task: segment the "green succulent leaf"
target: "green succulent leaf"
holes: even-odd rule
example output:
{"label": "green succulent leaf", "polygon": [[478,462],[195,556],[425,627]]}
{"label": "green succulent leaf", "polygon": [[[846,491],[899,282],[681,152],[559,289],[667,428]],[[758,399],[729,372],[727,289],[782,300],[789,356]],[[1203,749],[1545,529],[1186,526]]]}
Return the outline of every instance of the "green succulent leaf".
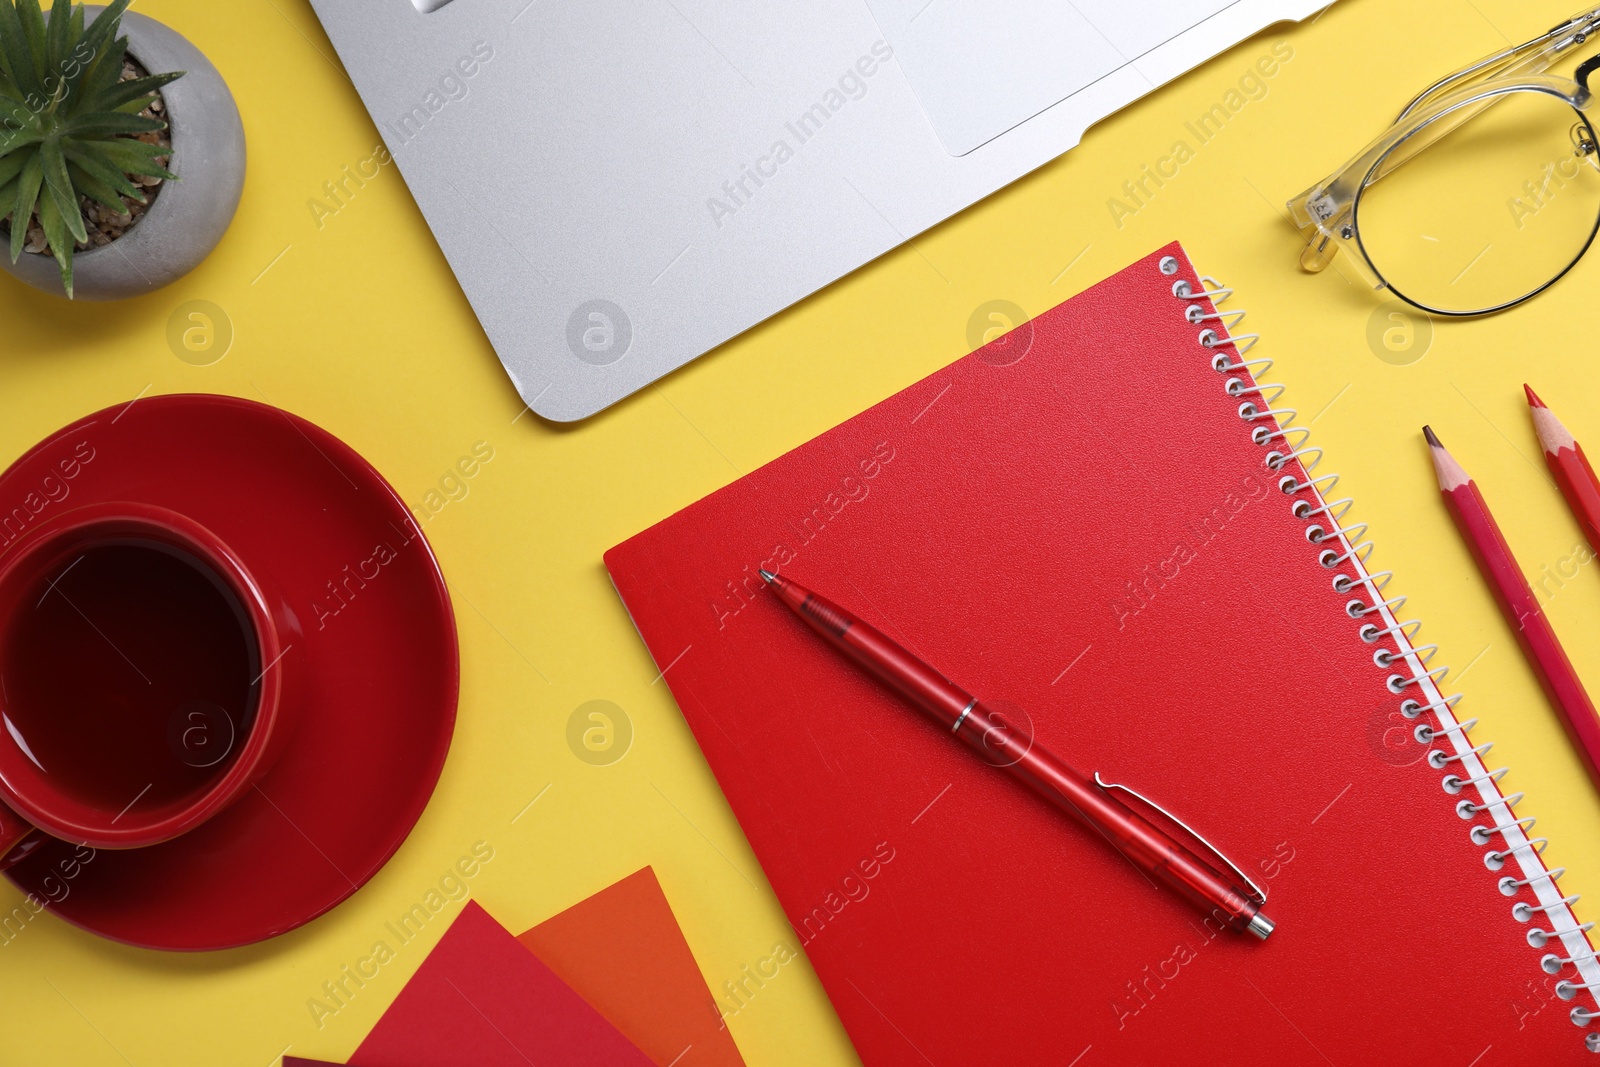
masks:
{"label": "green succulent leaf", "polygon": [[85,64],[81,66],[76,77],[68,79],[69,94],[79,91],[86,78],[95,71],[105,71],[110,80],[101,85],[114,83],[120,76],[120,58],[114,67],[107,62],[111,57],[106,47],[113,39],[119,25],[121,16],[131,0],[115,0],[107,5],[82,34],[82,54],[85,58]]}
{"label": "green succulent leaf", "polygon": [[43,163],[46,188],[62,220],[77,241],[87,241],[87,231],[67,167],[65,156],[59,138],[49,138],[41,144],[40,157]]}
{"label": "green succulent leaf", "polygon": [[62,128],[62,133],[78,138],[92,138],[120,134],[129,134],[158,131],[166,128],[165,121],[114,111],[94,111],[77,115],[66,121]]}
{"label": "green succulent leaf", "polygon": [[62,68],[62,62],[66,55],[71,25],[72,0],[54,0],[50,12],[47,30],[47,45],[46,50],[48,70],[59,73]]}
{"label": "green succulent leaf", "polygon": [[15,4],[35,69],[42,76],[47,71],[46,28],[42,12],[37,0],[16,0]]}
{"label": "green succulent leaf", "polygon": [[43,140],[44,135],[41,129],[35,127],[21,129],[11,132],[0,134],[0,155],[35,144]]}
{"label": "green succulent leaf", "polygon": [[28,155],[17,181],[17,191],[11,214],[11,236],[10,247],[12,263],[18,262],[26,240],[26,234],[38,197],[43,178],[42,162],[37,151],[31,151]]}
{"label": "green succulent leaf", "polygon": [[[73,296],[73,280],[72,257],[74,245],[64,217],[49,197],[40,200],[39,218],[52,253],[60,268],[62,283],[68,297]],[[76,205],[70,214],[77,215]]]}
{"label": "green succulent leaf", "polygon": [[0,136],[6,136],[14,132],[31,128],[36,128],[41,125],[37,116],[23,103],[0,93]]}
{"label": "green succulent leaf", "polygon": [[122,76],[128,40],[124,37],[113,39],[95,53],[84,52],[78,69],[81,75],[69,99],[69,111],[81,110],[95,102],[97,96],[116,84]]}
{"label": "green succulent leaf", "polygon": [[0,54],[0,95],[7,95],[17,99],[21,99],[21,94],[16,88],[9,74],[4,69],[6,65],[2,54]]}
{"label": "green succulent leaf", "polygon": [[106,140],[83,142],[84,146],[101,152],[113,165],[130,174],[176,180],[177,176],[156,162],[156,157],[167,154],[168,149],[129,139]]}
{"label": "green succulent leaf", "polygon": [[17,88],[26,100],[30,95],[37,96],[39,92],[38,76],[26,38],[19,12],[12,3],[0,1],[0,69]]}
{"label": "green succulent leaf", "polygon": [[[0,158],[0,185],[8,183],[14,179],[21,171],[25,161],[22,153],[14,153]],[[4,211],[4,205],[11,203],[5,197],[0,196],[0,211]]]}
{"label": "green succulent leaf", "polygon": [[66,166],[74,188],[78,191],[119,214],[127,214],[127,209],[117,190],[70,160]]}
{"label": "green succulent leaf", "polygon": [[129,104],[139,104],[133,110],[137,112],[147,106],[159,88],[182,76],[184,72],[172,72],[118,82],[96,98],[99,107],[105,110],[124,110]]}
{"label": "green succulent leaf", "polygon": [[[63,146],[69,165],[93,180],[108,185],[120,193],[131,197],[142,203],[146,202],[146,197],[141,188],[131,181],[124,170],[113,164],[105,154],[90,145],[68,142]],[[123,204],[107,204],[122,210]],[[85,192],[89,192],[88,188],[80,186]]]}

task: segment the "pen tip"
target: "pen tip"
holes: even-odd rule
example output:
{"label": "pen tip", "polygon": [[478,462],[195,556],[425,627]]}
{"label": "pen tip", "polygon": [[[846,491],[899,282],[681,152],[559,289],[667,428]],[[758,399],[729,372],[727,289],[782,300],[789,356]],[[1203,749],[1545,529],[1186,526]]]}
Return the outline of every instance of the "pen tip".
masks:
{"label": "pen tip", "polygon": [[758,570],[759,576],[768,584],[774,583],[777,579],[777,575],[763,568]]}
{"label": "pen tip", "polygon": [[1430,426],[1425,425],[1423,428],[1424,435],[1429,445],[1436,448],[1443,448],[1442,444],[1439,439]]}
{"label": "pen tip", "polygon": [[1547,406],[1530,387],[1525,382],[1524,387],[1527,399],[1531,407],[1538,408],[1546,408]]}

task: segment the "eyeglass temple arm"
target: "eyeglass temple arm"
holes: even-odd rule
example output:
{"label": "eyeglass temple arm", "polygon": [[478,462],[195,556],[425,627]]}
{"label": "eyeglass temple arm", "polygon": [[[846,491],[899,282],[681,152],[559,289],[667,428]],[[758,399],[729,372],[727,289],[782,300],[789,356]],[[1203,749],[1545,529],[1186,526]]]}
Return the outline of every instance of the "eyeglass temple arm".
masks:
{"label": "eyeglass temple arm", "polygon": [[[1505,49],[1446,76],[1429,86],[1410,101],[1397,117],[1396,122],[1402,121],[1418,108],[1450,86],[1513,60],[1526,53],[1533,53],[1526,62],[1526,71],[1531,73],[1546,69],[1558,53],[1584,42],[1600,20],[1600,7],[1575,16],[1523,44]],[[1560,40],[1564,35],[1569,35],[1566,40]]]}
{"label": "eyeglass temple arm", "polygon": [[1586,89],[1590,89],[1589,78],[1596,70],[1600,70],[1600,53],[1580,64],[1575,73],[1575,80]]}

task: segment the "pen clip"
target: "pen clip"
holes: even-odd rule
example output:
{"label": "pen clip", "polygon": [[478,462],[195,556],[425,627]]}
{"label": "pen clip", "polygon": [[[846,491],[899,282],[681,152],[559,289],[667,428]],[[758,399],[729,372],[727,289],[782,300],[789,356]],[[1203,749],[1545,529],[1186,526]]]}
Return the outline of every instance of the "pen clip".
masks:
{"label": "pen clip", "polygon": [[1106,782],[1096,770],[1094,777],[1096,784],[1104,791],[1121,790],[1136,798],[1165,817],[1207,848],[1223,864],[1237,875],[1252,892],[1252,898],[1258,904],[1265,904],[1267,897],[1266,891],[1256,884],[1248,875],[1207,839],[1183,821],[1146,796],[1127,786]]}

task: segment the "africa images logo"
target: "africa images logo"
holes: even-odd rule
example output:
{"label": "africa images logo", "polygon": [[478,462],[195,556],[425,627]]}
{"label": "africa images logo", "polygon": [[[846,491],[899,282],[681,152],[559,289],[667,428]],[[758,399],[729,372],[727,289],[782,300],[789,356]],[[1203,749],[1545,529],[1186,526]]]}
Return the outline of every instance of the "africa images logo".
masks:
{"label": "africa images logo", "polygon": [[582,362],[595,366],[606,366],[617,362],[627,354],[633,339],[631,320],[621,307],[612,301],[601,299],[592,299],[578,306],[569,317],[566,332],[569,349]]}

